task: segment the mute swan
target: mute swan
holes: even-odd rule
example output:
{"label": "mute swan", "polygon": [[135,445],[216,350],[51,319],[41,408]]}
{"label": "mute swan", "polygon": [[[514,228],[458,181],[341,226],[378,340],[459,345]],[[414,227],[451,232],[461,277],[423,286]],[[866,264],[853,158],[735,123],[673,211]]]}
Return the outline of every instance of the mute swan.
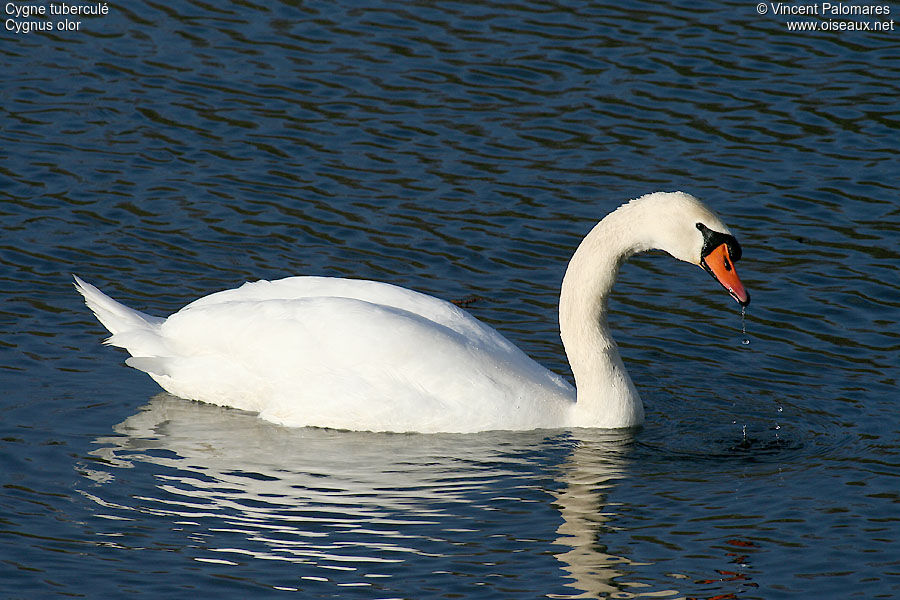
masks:
{"label": "mute swan", "polygon": [[75,275],[75,285],[96,317],[112,334],[105,343],[128,350],[127,365],[145,372],[172,395],[257,412],[264,419],[285,425],[396,432],[465,432],[567,427],[621,428],[640,425],[645,417],[642,402],[622,362],[607,325],[607,299],[622,261],[638,252],[658,248],[678,259],[703,267],[743,306],[750,300],[734,268],[742,249],[725,225],[696,198],[681,192],[657,192],[632,200],[606,216],[586,236],[571,259],[562,282],[559,310],[560,333],[578,389],[531,359],[499,333],[451,303],[393,285],[371,281],[309,276],[250,283],[203,297],[164,319],[124,307]]}

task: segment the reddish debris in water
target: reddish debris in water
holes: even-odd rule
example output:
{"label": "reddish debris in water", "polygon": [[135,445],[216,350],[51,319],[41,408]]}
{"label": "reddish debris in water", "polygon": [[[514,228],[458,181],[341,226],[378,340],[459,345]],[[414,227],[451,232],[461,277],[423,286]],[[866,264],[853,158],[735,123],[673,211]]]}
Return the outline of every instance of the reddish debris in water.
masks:
{"label": "reddish debris in water", "polygon": [[472,294],[464,298],[455,300],[451,300],[452,303],[462,308],[466,308],[480,301],[486,300],[486,298],[478,295]]}

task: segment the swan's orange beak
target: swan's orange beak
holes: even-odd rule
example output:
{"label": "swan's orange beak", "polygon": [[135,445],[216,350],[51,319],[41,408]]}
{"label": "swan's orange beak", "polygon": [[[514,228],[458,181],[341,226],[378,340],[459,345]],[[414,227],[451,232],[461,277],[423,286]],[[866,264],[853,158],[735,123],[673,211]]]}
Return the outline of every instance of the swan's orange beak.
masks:
{"label": "swan's orange beak", "polygon": [[701,259],[701,265],[706,270],[729,292],[734,299],[744,306],[749,304],[750,298],[738,276],[727,245],[723,243],[715,248]]}

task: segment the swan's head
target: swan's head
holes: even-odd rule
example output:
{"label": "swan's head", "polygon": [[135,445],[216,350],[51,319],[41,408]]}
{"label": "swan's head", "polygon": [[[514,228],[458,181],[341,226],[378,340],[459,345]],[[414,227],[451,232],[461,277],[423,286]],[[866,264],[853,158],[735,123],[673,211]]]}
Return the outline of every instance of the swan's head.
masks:
{"label": "swan's head", "polygon": [[649,210],[645,224],[649,235],[647,246],[664,250],[677,259],[700,266],[721,284],[737,302],[745,307],[751,300],[737,274],[734,263],[740,259],[742,251],[739,243],[717,216],[694,197],[682,192],[659,192],[638,198],[634,202]]}

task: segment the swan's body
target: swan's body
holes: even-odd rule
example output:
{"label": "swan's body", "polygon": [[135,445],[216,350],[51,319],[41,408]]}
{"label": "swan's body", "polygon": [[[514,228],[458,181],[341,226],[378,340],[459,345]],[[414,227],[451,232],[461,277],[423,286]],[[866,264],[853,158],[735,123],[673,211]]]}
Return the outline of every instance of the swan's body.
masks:
{"label": "swan's body", "polygon": [[[741,304],[749,302],[730,261],[739,257],[739,246],[719,219],[691,196],[679,192],[650,194],[628,203],[604,218],[586,237],[571,260],[561,287],[560,333],[575,377],[578,393],[565,380],[536,363],[496,331],[449,302],[381,282],[317,277],[295,277],[274,281],[260,281],[200,298],[164,320],[125,307],[76,277],[76,286],[100,321],[113,334],[106,342],[129,350],[127,364],[148,373],[162,388],[180,397],[259,412],[264,419],[292,426],[316,426],[375,431],[463,432],[490,430],[571,427],[629,427],[643,422],[643,404],[621,361],[606,324],[606,299],[621,263],[631,254],[652,248],[664,249],[677,258],[703,266],[721,281]],[[724,269],[706,264],[715,252],[725,252]]]}

